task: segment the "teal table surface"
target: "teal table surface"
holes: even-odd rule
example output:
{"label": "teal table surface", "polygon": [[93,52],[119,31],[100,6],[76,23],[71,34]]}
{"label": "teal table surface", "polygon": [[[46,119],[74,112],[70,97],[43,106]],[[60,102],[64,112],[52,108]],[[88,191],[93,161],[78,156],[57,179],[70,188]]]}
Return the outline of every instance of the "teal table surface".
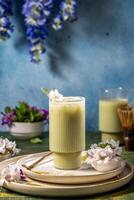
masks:
{"label": "teal table surface", "polygon": [[[96,190],[96,195],[94,196],[80,198],[78,199],[84,200],[93,199],[102,200],[100,199],[109,200],[134,200],[134,177],[133,180],[125,186],[115,191],[110,192],[107,194],[105,194],[97,195],[97,191]],[[21,155],[33,153],[38,152],[48,151],[49,147],[48,140],[48,134],[46,133],[44,133],[42,137],[42,143],[40,144],[33,144],[29,141],[31,140],[20,141],[22,140],[16,140],[18,146],[18,147],[22,149],[21,154]],[[7,200],[7,199],[16,200],[38,200],[45,199],[43,200],[51,199],[53,198],[45,198],[33,197],[20,194],[7,190],[1,187],[0,188],[0,199]],[[90,145],[90,144],[95,143],[100,141],[100,134],[98,133],[91,133],[87,132],[86,137],[86,148],[88,149]],[[123,158],[125,159],[134,166],[134,152],[128,152],[124,151],[123,154]],[[6,132],[4,133],[1,132],[0,135],[1,136],[4,138],[6,137],[12,140],[15,140],[15,139],[11,137],[9,133]]]}

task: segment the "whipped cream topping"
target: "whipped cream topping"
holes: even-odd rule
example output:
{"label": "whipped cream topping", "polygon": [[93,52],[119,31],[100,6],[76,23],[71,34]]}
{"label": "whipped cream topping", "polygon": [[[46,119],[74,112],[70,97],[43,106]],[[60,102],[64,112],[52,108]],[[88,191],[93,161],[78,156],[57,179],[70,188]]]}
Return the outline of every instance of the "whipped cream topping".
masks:
{"label": "whipped cream topping", "polygon": [[0,139],[0,155],[4,155],[8,153],[10,153],[12,157],[13,156],[19,154],[21,150],[17,148],[16,147],[16,142],[14,141],[15,142],[9,141],[6,137],[5,139],[1,138]]}
{"label": "whipped cream topping", "polygon": [[26,181],[27,179],[27,178],[24,173],[22,169],[18,166],[16,165],[18,164],[13,164],[15,165],[9,165],[1,171],[1,173],[0,186],[3,186],[5,180],[9,182],[15,182]]}
{"label": "whipped cream topping", "polygon": [[50,100],[55,101],[63,101],[63,95],[60,93],[59,92],[57,89],[52,90],[50,91],[48,97],[49,95]]}

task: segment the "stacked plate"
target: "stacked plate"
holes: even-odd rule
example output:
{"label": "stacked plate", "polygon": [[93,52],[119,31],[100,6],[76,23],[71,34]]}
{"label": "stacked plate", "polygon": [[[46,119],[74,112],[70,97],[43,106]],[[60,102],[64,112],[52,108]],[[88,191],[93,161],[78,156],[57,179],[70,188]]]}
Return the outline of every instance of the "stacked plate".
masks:
{"label": "stacked plate", "polygon": [[54,168],[53,163],[53,154],[44,153],[38,153],[25,156],[17,157],[8,160],[0,163],[0,172],[9,164],[16,164],[21,167],[28,178],[28,181],[16,182],[11,182],[5,181],[4,186],[6,188],[20,193],[39,196],[57,197],[61,197],[80,196],[91,195],[106,192],[116,189],[128,183],[132,179],[133,175],[133,170],[131,166],[123,161],[122,160],[119,167],[115,170],[107,172],[99,172],[89,166],[82,165],[80,169],[76,170],[61,170]]}

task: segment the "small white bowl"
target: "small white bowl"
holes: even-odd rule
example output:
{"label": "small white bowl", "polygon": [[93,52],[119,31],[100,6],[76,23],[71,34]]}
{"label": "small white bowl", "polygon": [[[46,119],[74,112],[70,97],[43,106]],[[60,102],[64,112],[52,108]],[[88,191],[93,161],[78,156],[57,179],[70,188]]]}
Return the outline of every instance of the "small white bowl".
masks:
{"label": "small white bowl", "polygon": [[91,162],[91,166],[98,171],[103,172],[111,171],[118,168],[119,166],[120,168],[121,163],[120,159],[114,158],[116,159],[112,159],[112,160],[107,162],[101,161],[93,161]]}
{"label": "small white bowl", "polygon": [[35,137],[36,137],[42,134],[44,127],[44,122],[42,121],[40,122],[35,122],[31,123],[27,122],[14,122],[11,127],[10,130],[11,135],[17,138],[18,139],[29,139]]}

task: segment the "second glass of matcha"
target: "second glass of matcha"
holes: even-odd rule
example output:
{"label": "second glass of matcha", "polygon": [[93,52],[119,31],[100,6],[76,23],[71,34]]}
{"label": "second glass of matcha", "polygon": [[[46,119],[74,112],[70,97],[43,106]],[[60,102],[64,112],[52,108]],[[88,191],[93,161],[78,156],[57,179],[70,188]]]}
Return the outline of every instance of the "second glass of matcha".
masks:
{"label": "second glass of matcha", "polygon": [[126,89],[120,87],[118,88],[102,89],[100,93],[99,108],[99,130],[101,131],[102,141],[111,140],[109,139],[119,140],[122,145],[123,141],[123,132],[117,112],[118,107],[123,106],[127,106],[128,104],[128,98]]}
{"label": "second glass of matcha", "polygon": [[54,161],[54,165],[56,168],[63,169],[75,169],[80,167],[81,165],[81,153],[85,148],[85,98],[83,97],[63,97],[63,101],[57,100],[55,101],[49,100],[49,145],[50,149],[53,153]]}

